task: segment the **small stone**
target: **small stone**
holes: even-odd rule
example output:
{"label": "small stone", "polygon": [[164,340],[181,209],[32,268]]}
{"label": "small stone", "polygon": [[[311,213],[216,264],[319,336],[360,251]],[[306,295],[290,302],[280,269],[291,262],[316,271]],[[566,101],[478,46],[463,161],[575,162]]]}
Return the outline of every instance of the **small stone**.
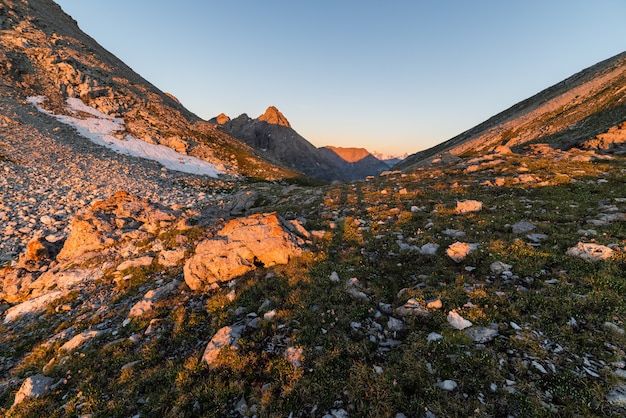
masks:
{"label": "small stone", "polygon": [[490,271],[495,275],[500,275],[504,273],[504,272],[511,271],[512,267],[513,266],[499,261],[495,261],[497,262],[493,262],[490,266]]}
{"label": "small stone", "polygon": [[288,347],[285,351],[284,358],[295,368],[301,368],[304,351],[302,348]]}
{"label": "small stone", "polygon": [[465,334],[472,339],[474,343],[486,343],[492,341],[498,334],[498,330],[486,327],[478,327],[474,328],[466,329]]}
{"label": "small stone", "polygon": [[539,233],[534,233],[532,234],[528,234],[526,237],[531,241],[534,243],[538,243],[548,238],[548,235]]}
{"label": "small stone", "polygon": [[601,245],[590,243],[584,243],[580,242],[574,247],[572,247],[567,250],[566,253],[568,255],[577,257],[589,262],[601,261],[612,257],[614,252],[611,248]]}
{"label": "small stone", "polygon": [[478,244],[471,244],[460,242],[456,242],[447,247],[446,253],[452,260],[458,263],[462,261],[473,251],[478,248]]}
{"label": "small stone", "polygon": [[454,328],[458,330],[462,330],[469,327],[473,325],[470,321],[465,319],[454,310],[448,313],[447,318],[448,323]]}
{"label": "small stone", "polygon": [[400,331],[404,329],[405,325],[403,321],[399,319],[392,317],[390,317],[387,323],[387,328],[391,331]]}
{"label": "small stone", "polygon": [[335,271],[333,271],[330,276],[330,278],[331,282],[335,283],[339,283],[340,281],[340,279],[338,273]]}
{"label": "small stone", "polygon": [[118,265],[117,270],[122,271],[131,268],[143,267],[148,266],[152,264],[154,258],[150,256],[145,256],[139,258],[125,261]]}
{"label": "small stone", "polygon": [[202,360],[208,364],[210,368],[215,367],[219,352],[224,347],[229,347],[234,350],[238,347],[237,343],[245,328],[245,325],[241,324],[229,326],[223,327],[216,333],[208,344],[203,355]]}
{"label": "small stone", "polygon": [[442,302],[439,297],[435,299],[433,299],[426,302],[426,307],[430,309],[441,309],[443,305],[442,306]]}
{"label": "small stone", "polygon": [[443,335],[439,334],[435,332],[431,332],[427,337],[427,342],[429,343],[433,341],[437,341],[444,338]]}
{"label": "small stone", "polygon": [[456,207],[455,212],[458,214],[462,214],[481,211],[483,206],[482,202],[474,200],[467,200],[463,201],[458,201]]}
{"label": "small stone", "polygon": [[455,381],[451,380],[443,380],[445,381],[438,382],[437,381],[436,386],[444,390],[448,391],[452,391],[456,389],[458,385]]}
{"label": "small stone", "polygon": [[621,407],[626,407],[626,385],[621,385],[614,388],[607,396],[607,400],[610,404]]}
{"label": "small stone", "polygon": [[614,332],[616,332],[619,334],[624,335],[625,333],[624,329],[615,324],[611,322],[608,321],[603,323],[604,327]]}
{"label": "small stone", "polygon": [[525,221],[521,221],[516,223],[512,225],[512,232],[515,234],[522,234],[530,232],[537,228],[531,223]]}
{"label": "small stone", "polygon": [[548,373],[546,369],[545,369],[543,365],[542,365],[536,361],[532,361],[531,365],[538,370],[543,374],[547,374]]}

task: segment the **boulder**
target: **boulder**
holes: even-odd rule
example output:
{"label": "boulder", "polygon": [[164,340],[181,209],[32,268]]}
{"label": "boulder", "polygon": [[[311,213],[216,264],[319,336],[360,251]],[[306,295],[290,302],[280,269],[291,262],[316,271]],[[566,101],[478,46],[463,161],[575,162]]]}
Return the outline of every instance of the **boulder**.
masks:
{"label": "boulder", "polygon": [[43,395],[49,391],[50,391],[50,387],[53,383],[54,379],[40,374],[36,374],[25,379],[17,393],[14,400],[13,407],[14,407],[27,399],[36,398]]}
{"label": "boulder", "polygon": [[26,269],[30,271],[38,271],[42,265],[50,263],[54,259],[61,249],[60,243],[56,242],[48,242],[45,238],[37,236],[28,242],[25,253],[19,258],[18,266]]}
{"label": "boulder", "polygon": [[302,237],[296,235],[282,218],[274,213],[269,214],[256,214],[249,217],[236,219],[229,221],[214,239],[205,240],[196,247],[195,255],[188,260],[184,267],[184,277],[187,284],[192,290],[202,290],[205,286],[218,282],[225,282],[259,267],[269,267],[279,264],[286,264],[291,258],[302,254],[300,246],[304,244]]}

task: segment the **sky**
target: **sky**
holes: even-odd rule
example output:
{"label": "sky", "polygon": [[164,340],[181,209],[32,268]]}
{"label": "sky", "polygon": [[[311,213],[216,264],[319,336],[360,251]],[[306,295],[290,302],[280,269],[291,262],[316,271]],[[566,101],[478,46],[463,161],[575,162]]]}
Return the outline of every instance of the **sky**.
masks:
{"label": "sky", "polygon": [[201,0],[55,0],[79,24],[80,28],[158,88],[177,97],[184,106],[205,120],[224,113],[233,118],[245,113],[256,119],[270,105],[276,106],[299,134],[317,146],[361,147],[391,155],[418,152],[451,138],[532,95],[596,63],[626,50],[626,0],[429,0],[372,1],[368,0],[233,0],[225,1]]}

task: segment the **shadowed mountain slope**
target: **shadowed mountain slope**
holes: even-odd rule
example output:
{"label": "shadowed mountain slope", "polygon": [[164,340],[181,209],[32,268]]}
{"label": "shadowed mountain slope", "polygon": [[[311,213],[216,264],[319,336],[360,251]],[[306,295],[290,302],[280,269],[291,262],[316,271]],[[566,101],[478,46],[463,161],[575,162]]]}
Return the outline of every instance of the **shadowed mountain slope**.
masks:
{"label": "shadowed mountain slope", "polygon": [[382,161],[375,157],[364,148],[345,148],[339,147],[327,146],[319,148],[320,152],[340,168],[346,177],[350,180],[356,180],[363,179],[371,175],[377,175],[384,171],[388,170],[389,166]]}
{"label": "shadowed mountain slope", "polygon": [[555,148],[568,149],[574,147],[605,133],[626,120],[626,51],[590,67],[568,78],[513,106],[471,129],[449,140],[429,149],[415,153],[395,167],[403,169],[422,164],[443,153],[449,153],[455,155],[470,155],[487,153],[502,145],[512,148],[519,148],[530,143],[547,143]]}
{"label": "shadowed mountain slope", "polygon": [[[219,126],[223,131],[262,152],[267,158],[312,177],[325,181],[346,180],[346,176],[342,173],[340,169],[312,144],[296,132],[291,126],[286,118],[274,106],[270,106],[264,114],[255,119],[251,119],[247,114],[243,114],[234,119],[227,121]],[[221,120],[226,120],[222,116]]]}

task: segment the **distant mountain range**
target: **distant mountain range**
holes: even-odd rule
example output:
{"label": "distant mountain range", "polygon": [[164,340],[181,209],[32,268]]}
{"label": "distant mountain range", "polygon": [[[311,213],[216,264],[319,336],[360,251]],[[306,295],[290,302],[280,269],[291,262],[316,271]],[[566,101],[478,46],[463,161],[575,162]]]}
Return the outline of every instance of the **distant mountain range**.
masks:
{"label": "distant mountain range", "polygon": [[264,114],[255,119],[250,118],[247,114],[243,114],[234,119],[222,114],[212,118],[209,122],[216,124],[227,134],[236,138],[257,150],[269,160],[312,177],[326,181],[342,181],[363,179],[370,175],[377,175],[384,171],[389,169],[389,165],[375,157],[364,148],[316,147],[294,130],[285,116],[275,106],[269,106]]}

